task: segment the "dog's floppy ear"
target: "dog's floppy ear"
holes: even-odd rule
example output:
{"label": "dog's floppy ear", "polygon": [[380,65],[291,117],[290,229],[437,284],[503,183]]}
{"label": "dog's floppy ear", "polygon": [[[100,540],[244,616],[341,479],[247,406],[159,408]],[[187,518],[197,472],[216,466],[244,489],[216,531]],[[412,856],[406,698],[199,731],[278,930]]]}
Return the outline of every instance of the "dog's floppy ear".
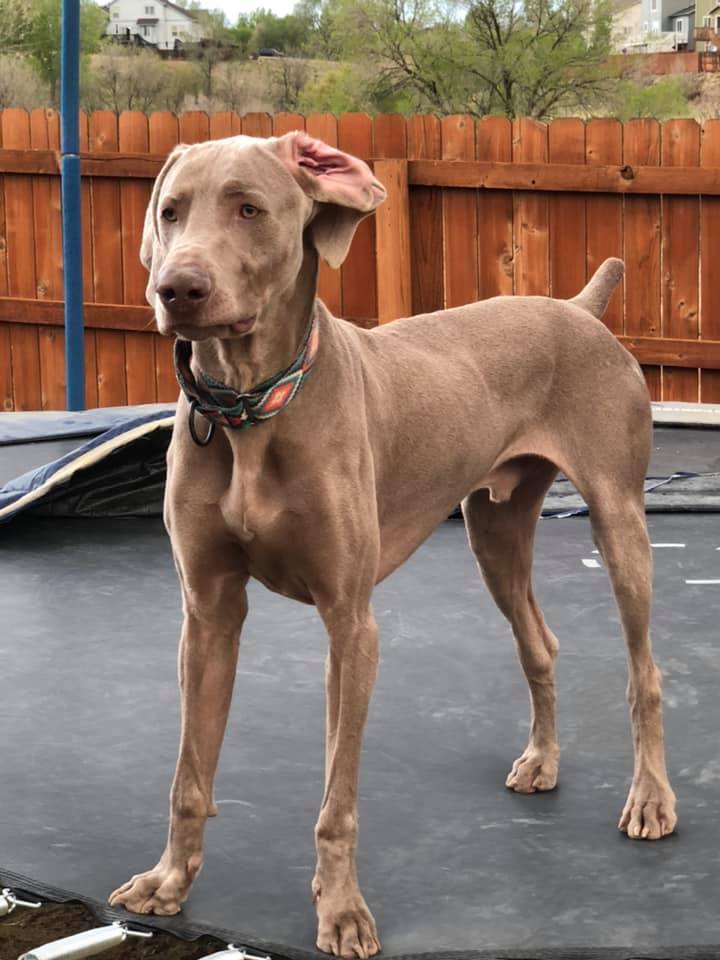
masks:
{"label": "dog's floppy ear", "polygon": [[368,166],[362,161],[302,132],[294,132],[272,142],[278,155],[288,168],[296,181],[315,203],[316,209],[307,229],[320,256],[332,267],[339,267],[345,259],[358,224],[382,203],[386,195],[384,187],[376,180]]}
{"label": "dog's floppy ear", "polygon": [[140,253],[140,261],[152,275],[153,258],[160,240],[157,227],[157,209],[161,190],[168,173],[182,155],[189,149],[188,145],[180,144],[172,150],[155,181],[149,203],[146,211]]}

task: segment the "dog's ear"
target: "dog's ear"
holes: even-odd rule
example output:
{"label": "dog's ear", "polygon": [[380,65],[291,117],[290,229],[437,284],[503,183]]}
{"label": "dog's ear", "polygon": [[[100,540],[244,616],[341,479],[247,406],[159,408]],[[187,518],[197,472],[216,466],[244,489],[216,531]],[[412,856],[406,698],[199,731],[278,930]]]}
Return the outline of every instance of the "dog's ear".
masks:
{"label": "dog's ear", "polygon": [[145,216],[140,252],[140,260],[144,267],[150,272],[152,282],[153,272],[153,261],[155,261],[155,273],[159,265],[157,255],[159,251],[160,240],[157,223],[158,203],[163,184],[170,170],[185,152],[189,149],[188,145],[181,144],[175,147],[171,152],[155,181]]}
{"label": "dog's ear", "polygon": [[358,224],[382,203],[386,195],[384,187],[376,180],[368,166],[362,161],[302,132],[295,132],[271,142],[279,157],[287,166],[296,181],[315,204],[316,209],[307,229],[320,256],[332,267],[339,267],[345,259]]}

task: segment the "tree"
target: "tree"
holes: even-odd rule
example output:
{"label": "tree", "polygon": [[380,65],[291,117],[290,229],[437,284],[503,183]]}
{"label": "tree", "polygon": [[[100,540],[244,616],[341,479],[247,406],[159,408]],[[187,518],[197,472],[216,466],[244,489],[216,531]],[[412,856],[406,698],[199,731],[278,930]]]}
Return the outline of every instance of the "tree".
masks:
{"label": "tree", "polygon": [[[60,69],[61,0],[34,0],[26,5],[29,23],[23,47],[30,57],[43,81],[49,85],[51,101],[56,104]],[[84,59],[99,48],[107,19],[106,13],[91,0],[81,0],[81,54]]]}
{"label": "tree", "polygon": [[507,117],[528,116],[542,119],[564,110],[588,110],[609,87],[609,75],[605,65],[610,52],[612,8],[606,0],[503,0],[472,0],[465,23],[474,49],[467,65],[470,75],[476,79],[481,88],[476,103],[487,112],[503,112]]}
{"label": "tree", "polygon": [[30,7],[22,0],[1,0],[0,5],[0,49],[4,52],[17,51],[25,48],[28,42],[32,24],[32,17]]}
{"label": "tree", "polygon": [[196,93],[199,85],[199,78],[196,70],[191,64],[162,61],[153,51],[134,48],[128,49],[112,45],[101,56],[97,57],[82,86],[82,103],[87,110],[110,109],[118,113],[127,110],[137,110],[148,113],[154,110],[166,109],[175,112],[180,111],[187,96]]}
{"label": "tree", "polygon": [[465,112],[477,115],[501,113],[509,117],[524,115],[543,119],[565,110],[584,109],[609,85],[604,65],[610,49],[611,12],[608,0],[467,0],[464,17],[458,17],[458,8],[438,0],[328,0],[333,34],[345,57],[360,62],[372,62],[377,68],[371,94],[376,103],[394,100],[408,110],[430,110],[442,113]]}
{"label": "tree", "polygon": [[8,54],[0,56],[0,110],[12,107],[18,107],[30,110],[34,108],[46,106],[48,102],[48,89],[24,57],[18,54]]}
{"label": "tree", "polygon": [[297,55],[301,53],[309,37],[311,26],[306,17],[299,17],[293,14],[280,17],[267,10],[258,10],[255,14],[255,25],[252,40],[252,46],[255,52],[265,48],[277,49],[289,55]]}
{"label": "tree", "polygon": [[226,23],[224,13],[217,11],[198,10],[196,15],[203,29],[203,39],[199,42],[189,44],[188,48],[192,57],[196,62],[202,79],[202,91],[208,99],[212,98],[214,91],[214,78],[216,65],[227,58],[228,45],[232,42]]}
{"label": "tree", "polygon": [[673,118],[690,116],[686,77],[664,77],[654,82],[646,83],[629,80],[621,80],[617,87],[613,107],[613,114],[622,121],[640,117],[649,117],[662,121]]}
{"label": "tree", "polygon": [[277,68],[274,72],[274,91],[278,110],[287,111],[297,111],[300,95],[310,79],[310,71],[305,61],[294,59],[283,59],[277,64]]}

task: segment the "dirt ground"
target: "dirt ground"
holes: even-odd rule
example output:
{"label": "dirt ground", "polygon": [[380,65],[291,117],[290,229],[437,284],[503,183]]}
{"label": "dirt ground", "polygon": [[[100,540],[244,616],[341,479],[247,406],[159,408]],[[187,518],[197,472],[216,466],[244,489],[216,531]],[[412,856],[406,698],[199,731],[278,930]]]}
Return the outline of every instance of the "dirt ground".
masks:
{"label": "dirt ground", "polygon": [[[86,908],[78,904],[57,905],[48,903],[40,910],[16,909],[12,914],[0,919],[0,960],[15,960],[30,949],[86,930],[105,925],[97,920]],[[191,960],[197,960],[225,948],[228,944],[206,937],[192,943],[184,942],[165,934],[155,934],[151,940],[129,938],[123,945],[111,949],[104,955],[110,960]]]}

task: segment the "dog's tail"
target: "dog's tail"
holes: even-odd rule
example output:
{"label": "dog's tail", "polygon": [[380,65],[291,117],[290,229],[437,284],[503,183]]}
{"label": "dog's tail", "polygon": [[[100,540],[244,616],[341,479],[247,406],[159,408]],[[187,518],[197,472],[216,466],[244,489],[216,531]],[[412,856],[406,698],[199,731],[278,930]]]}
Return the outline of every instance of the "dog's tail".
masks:
{"label": "dog's tail", "polygon": [[617,258],[608,258],[602,263],[586,286],[576,297],[572,298],[570,302],[586,310],[598,319],[602,318],[615,288],[622,278],[624,271],[624,262]]}

